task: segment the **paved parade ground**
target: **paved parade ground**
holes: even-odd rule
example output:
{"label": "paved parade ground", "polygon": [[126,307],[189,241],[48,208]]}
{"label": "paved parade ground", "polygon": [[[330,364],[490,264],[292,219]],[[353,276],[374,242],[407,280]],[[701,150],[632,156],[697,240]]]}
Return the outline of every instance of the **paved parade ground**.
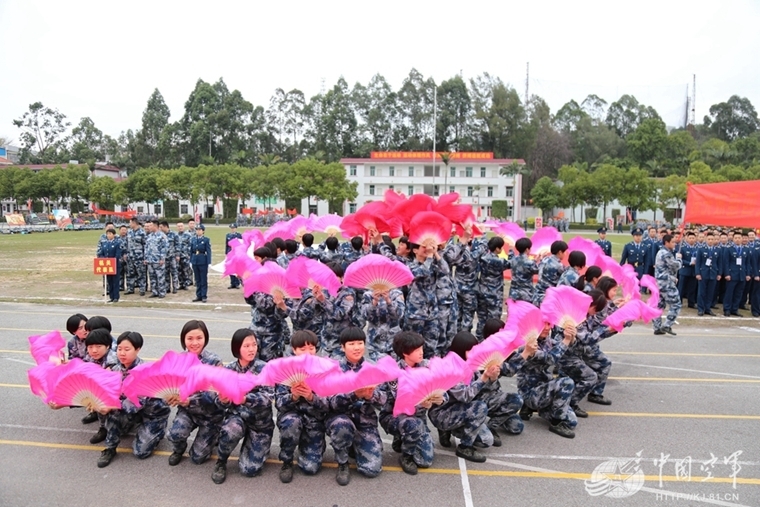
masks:
{"label": "paved parade ground", "polygon": [[[212,335],[209,348],[230,362],[229,340],[234,330],[249,325],[248,312],[215,310],[210,306],[192,310],[131,308],[110,306],[82,307],[0,303],[0,470],[0,506],[78,505],[191,506],[223,505],[312,506],[396,506],[605,505],[741,505],[760,506],[760,367],[760,328],[756,319],[682,319],[675,336],[653,336],[651,328],[639,324],[602,344],[614,365],[605,395],[614,402],[610,407],[581,402],[591,417],[580,420],[574,440],[568,440],[548,432],[548,423],[534,416],[520,436],[502,435],[504,446],[485,450],[489,460],[481,465],[463,461],[439,446],[435,429],[436,455],[433,466],[414,477],[403,474],[385,433],[384,471],[377,479],[366,479],[354,471],[347,488],[336,485],[333,453],[328,443],[324,467],[317,476],[307,477],[297,471],[292,484],[279,483],[278,438],[275,433],[269,462],[260,478],[242,478],[232,462],[224,485],[212,483],[213,460],[199,466],[186,459],[174,468],[167,464],[169,446],[165,439],[156,454],[143,462],[130,455],[132,436],[122,439],[117,458],[104,470],[95,466],[103,446],[88,443],[98,424],[82,426],[83,409],[50,410],[28,390],[26,372],[34,363],[28,352],[27,336],[64,328],[66,318],[76,311],[91,317],[102,313],[112,321],[115,335],[127,329],[141,332],[147,341],[140,356],[155,360],[168,350],[179,350],[179,330],[187,319],[204,319]],[[506,389],[515,391],[513,379],[503,379]]]}

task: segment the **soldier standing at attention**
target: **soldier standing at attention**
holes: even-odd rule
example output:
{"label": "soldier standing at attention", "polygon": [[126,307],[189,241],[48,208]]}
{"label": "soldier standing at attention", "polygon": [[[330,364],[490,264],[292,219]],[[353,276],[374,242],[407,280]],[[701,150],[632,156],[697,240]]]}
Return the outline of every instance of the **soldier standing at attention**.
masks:
{"label": "soldier standing at attention", "polygon": [[164,220],[160,222],[160,229],[167,239],[167,253],[165,267],[165,284],[168,293],[171,288],[171,293],[176,294],[179,287],[179,274],[178,270],[179,258],[179,238],[176,232],[170,230],[168,222]]}
{"label": "soldier standing at attention", "polygon": [[[231,230],[225,237],[225,254],[229,253],[231,250],[230,242],[234,239],[242,239],[242,235],[237,231],[237,226],[235,223],[231,223],[229,226]],[[230,285],[227,289],[236,289],[240,287],[240,281],[237,276],[230,274]]]}
{"label": "soldier standing at attention", "polygon": [[612,246],[610,241],[606,239],[607,228],[602,227],[597,230],[597,232],[599,235],[599,239],[595,240],[595,243],[600,246],[605,255],[612,257]]}
{"label": "soldier standing at attention", "polygon": [[159,230],[158,221],[155,220],[150,222],[145,248],[145,262],[150,280],[151,298],[164,298],[166,294],[166,259],[168,251],[168,242],[165,234]]}
{"label": "soldier standing at attention", "polygon": [[118,238],[121,243],[121,256],[118,261],[119,277],[119,287],[120,291],[125,291],[126,289],[127,266],[128,248],[128,227],[122,224],[119,228],[119,234]]}
{"label": "soldier standing at attention", "polygon": [[646,265],[647,247],[642,241],[642,237],[643,231],[639,228],[636,228],[632,231],[633,241],[628,243],[624,246],[621,258],[620,265],[629,264],[633,266],[639,280],[646,272]]}
{"label": "soldier standing at attention", "polygon": [[716,238],[712,232],[708,232],[706,237],[707,239],[707,245],[697,248],[695,255],[696,261],[695,270],[698,287],[698,316],[708,315],[715,316],[711,309],[712,304],[717,283],[721,278],[722,270],[722,256],[720,250],[715,246]]}
{"label": "soldier standing at attention", "polygon": [[134,293],[135,284],[139,289],[139,295],[144,297],[147,283],[146,276],[146,267],[144,263],[144,251],[146,239],[146,235],[140,223],[135,217],[130,220],[130,230],[127,235],[128,239],[128,256],[127,263],[128,267],[127,288],[125,295]]}
{"label": "soldier standing at attention", "polygon": [[663,325],[661,316],[653,320],[654,334],[657,335],[669,334],[675,336],[676,334],[672,329],[672,324],[676,319],[680,311],[682,303],[676,285],[676,280],[677,274],[682,265],[680,260],[675,258],[674,251],[673,235],[667,234],[663,238],[663,246],[657,254],[655,262],[655,275],[660,293],[658,308],[664,310],[669,305],[669,311],[665,323]]}
{"label": "soldier standing at attention", "polygon": [[679,245],[678,254],[682,263],[682,267],[679,272],[678,288],[681,299],[687,299],[688,308],[696,308],[697,291],[696,268],[697,257],[696,238],[696,234],[692,231],[688,231],[685,236],[685,240]]}
{"label": "soldier standing at attention", "polygon": [[192,266],[195,279],[196,291],[196,297],[193,302],[207,302],[207,285],[208,267],[211,263],[211,247],[209,238],[204,236],[205,228],[204,224],[199,224],[195,229],[196,235],[190,242],[191,255],[190,262]]}
{"label": "soldier standing at attention", "polygon": [[177,222],[177,244],[178,266],[179,290],[187,290],[187,287],[192,283],[192,268],[190,264],[190,242],[193,236],[189,232],[185,231],[183,222]]}

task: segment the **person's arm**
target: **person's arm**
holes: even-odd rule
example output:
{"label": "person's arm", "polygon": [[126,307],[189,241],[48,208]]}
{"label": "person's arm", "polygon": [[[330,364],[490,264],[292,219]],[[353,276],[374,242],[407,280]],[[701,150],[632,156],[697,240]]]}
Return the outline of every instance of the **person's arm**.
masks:
{"label": "person's arm", "polygon": [[628,259],[628,247],[629,246],[625,245],[622,252],[620,264],[621,266],[626,264]]}

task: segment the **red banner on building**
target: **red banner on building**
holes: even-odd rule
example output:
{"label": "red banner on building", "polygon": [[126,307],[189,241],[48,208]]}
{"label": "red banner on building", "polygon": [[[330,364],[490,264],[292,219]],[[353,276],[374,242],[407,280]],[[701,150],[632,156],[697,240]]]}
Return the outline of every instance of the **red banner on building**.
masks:
{"label": "red banner on building", "polygon": [[[371,152],[371,159],[413,160],[418,161],[432,161],[433,152],[411,152],[392,151],[388,152]],[[448,160],[477,160],[484,161],[493,159],[493,152],[451,152]],[[436,152],[436,161],[441,161],[441,152]]]}
{"label": "red banner on building", "polygon": [[117,262],[116,258],[95,258],[93,264],[93,274],[101,276],[104,275],[113,275],[117,274]]}

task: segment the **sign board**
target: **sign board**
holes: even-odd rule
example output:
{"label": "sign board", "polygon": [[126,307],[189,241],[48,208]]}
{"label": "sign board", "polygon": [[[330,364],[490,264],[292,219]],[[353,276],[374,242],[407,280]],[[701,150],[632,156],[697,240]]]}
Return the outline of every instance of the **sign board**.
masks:
{"label": "sign board", "polygon": [[614,222],[613,218],[607,218],[606,221],[606,228],[609,230],[614,230]]}
{"label": "sign board", "polygon": [[541,216],[537,216],[536,218],[535,216],[535,229],[537,230],[543,227],[543,219]]}
{"label": "sign board", "polygon": [[25,220],[23,215],[19,214],[6,214],[5,217],[7,223],[11,225],[18,226],[22,226],[26,225]]}
{"label": "sign board", "polygon": [[117,275],[117,262],[116,258],[95,258],[93,262],[93,274],[98,276],[109,275]]}

